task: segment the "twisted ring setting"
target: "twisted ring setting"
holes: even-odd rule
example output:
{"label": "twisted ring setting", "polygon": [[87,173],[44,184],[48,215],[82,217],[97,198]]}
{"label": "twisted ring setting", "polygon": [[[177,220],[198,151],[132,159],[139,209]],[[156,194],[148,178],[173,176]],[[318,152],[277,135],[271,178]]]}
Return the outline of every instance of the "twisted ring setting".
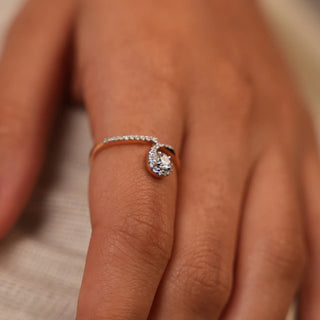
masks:
{"label": "twisted ring setting", "polygon": [[174,165],[178,171],[179,169],[180,163],[178,158],[173,147],[168,144],[160,143],[157,137],[152,136],[138,135],[125,135],[121,136],[115,136],[107,138],[104,138],[102,142],[98,144],[92,149],[90,157],[92,162],[97,154],[104,149],[115,145],[126,144],[145,144],[152,145],[147,156],[147,168],[150,173],[155,177],[160,178],[164,177],[169,176],[174,169]]}

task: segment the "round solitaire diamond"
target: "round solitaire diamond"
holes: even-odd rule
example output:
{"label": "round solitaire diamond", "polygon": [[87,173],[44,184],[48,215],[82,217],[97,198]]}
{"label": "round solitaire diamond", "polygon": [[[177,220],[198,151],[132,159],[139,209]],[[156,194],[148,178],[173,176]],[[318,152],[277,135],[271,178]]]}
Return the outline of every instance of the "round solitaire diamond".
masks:
{"label": "round solitaire diamond", "polygon": [[149,166],[153,172],[160,176],[167,176],[171,173],[173,166],[173,165],[170,159],[172,157],[165,153],[158,151],[150,150],[149,155]]}

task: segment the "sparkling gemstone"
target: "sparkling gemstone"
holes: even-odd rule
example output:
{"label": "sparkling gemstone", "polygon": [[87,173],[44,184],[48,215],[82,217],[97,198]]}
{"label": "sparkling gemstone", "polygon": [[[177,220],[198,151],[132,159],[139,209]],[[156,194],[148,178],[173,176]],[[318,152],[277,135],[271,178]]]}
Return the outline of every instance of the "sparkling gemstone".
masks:
{"label": "sparkling gemstone", "polygon": [[171,157],[164,153],[160,151],[154,152],[150,151],[149,156],[149,166],[152,170],[155,173],[160,176],[167,176],[171,173],[172,169],[173,166],[171,161]]}

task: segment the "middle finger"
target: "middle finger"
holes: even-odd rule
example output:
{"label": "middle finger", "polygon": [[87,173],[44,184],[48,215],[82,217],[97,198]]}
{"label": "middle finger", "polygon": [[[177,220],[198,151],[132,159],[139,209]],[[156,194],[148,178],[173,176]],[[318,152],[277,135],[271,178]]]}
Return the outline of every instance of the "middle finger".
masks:
{"label": "middle finger", "polygon": [[[178,320],[205,319],[218,319],[229,298],[231,292],[233,279],[233,269],[238,227],[242,200],[245,187],[247,172],[246,166],[239,156],[221,147],[213,135],[206,137],[200,133],[194,133],[185,141],[183,157],[183,165],[179,187],[178,206],[175,241],[172,258],[168,266],[154,303],[152,312],[151,319],[174,319]],[[204,148],[198,144],[200,140],[211,148]]]}

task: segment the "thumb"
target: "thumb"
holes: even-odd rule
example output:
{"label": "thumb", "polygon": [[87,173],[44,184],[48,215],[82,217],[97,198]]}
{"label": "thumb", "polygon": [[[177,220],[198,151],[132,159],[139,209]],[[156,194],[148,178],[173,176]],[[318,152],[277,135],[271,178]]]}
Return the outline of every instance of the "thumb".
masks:
{"label": "thumb", "polygon": [[40,170],[44,157],[46,141],[52,125],[55,108],[61,95],[65,74],[65,63],[69,42],[72,20],[73,0],[61,0],[57,1],[41,0],[29,0],[14,23],[9,33],[0,62],[0,239],[8,232],[25,206],[30,196],[32,189]]}

